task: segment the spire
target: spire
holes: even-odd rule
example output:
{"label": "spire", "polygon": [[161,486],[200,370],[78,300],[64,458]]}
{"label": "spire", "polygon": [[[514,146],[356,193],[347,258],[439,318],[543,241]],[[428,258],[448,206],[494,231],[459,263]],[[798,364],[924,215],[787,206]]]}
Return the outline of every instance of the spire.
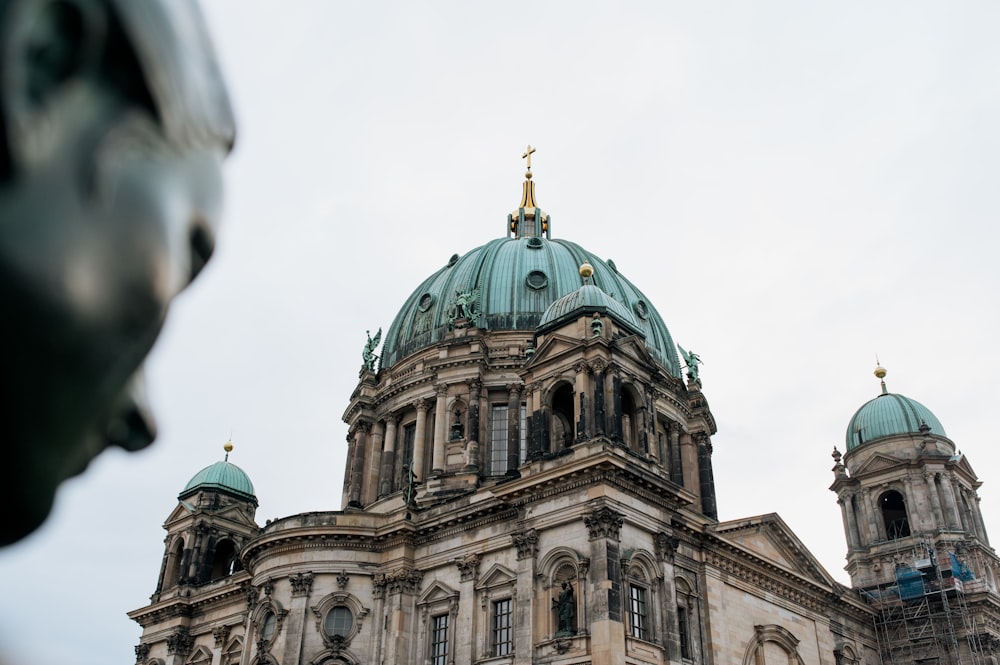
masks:
{"label": "spire", "polygon": [[880,379],[882,395],[888,395],[886,384],[884,378],[887,373],[886,369],[877,364],[877,368],[873,371],[875,376]]}
{"label": "spire", "polygon": [[[514,238],[531,237],[549,237],[549,216],[542,211],[538,206],[535,195],[535,184],[532,179],[531,164],[531,156],[537,149],[529,145],[521,157],[527,160],[527,167],[522,188],[522,198],[518,209],[508,216],[508,224],[509,234],[513,234]],[[540,242],[537,246],[541,246]]]}

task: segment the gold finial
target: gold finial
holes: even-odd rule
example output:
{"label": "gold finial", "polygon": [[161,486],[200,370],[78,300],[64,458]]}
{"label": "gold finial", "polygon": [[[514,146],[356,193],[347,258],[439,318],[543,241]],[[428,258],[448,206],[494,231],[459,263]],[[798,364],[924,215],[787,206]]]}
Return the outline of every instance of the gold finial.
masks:
{"label": "gold finial", "polygon": [[584,262],[579,269],[579,273],[584,280],[584,284],[589,284],[590,277],[593,275],[594,270],[592,265],[588,262]]}
{"label": "gold finial", "polygon": [[888,394],[886,384],[883,378],[887,375],[887,370],[880,365],[877,359],[877,366],[874,371],[874,375],[880,380],[882,392],[883,395]]}
{"label": "gold finial", "polygon": [[531,167],[531,155],[537,150],[529,145],[524,153],[523,152],[522,158],[527,160],[527,171],[524,177],[529,180],[532,178]]}
{"label": "gold finial", "polygon": [[224,445],[223,447],[225,451],[225,456],[224,461],[228,462],[228,458],[229,454],[233,449],[233,444],[230,437]]}

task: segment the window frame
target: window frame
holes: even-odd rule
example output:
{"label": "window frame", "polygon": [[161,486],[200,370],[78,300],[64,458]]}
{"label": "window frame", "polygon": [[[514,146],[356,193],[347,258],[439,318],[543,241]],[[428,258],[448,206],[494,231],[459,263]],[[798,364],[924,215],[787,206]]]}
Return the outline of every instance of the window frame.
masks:
{"label": "window frame", "polygon": [[[491,600],[490,625],[490,652],[492,657],[500,657],[514,655],[513,597],[507,596]],[[501,626],[501,618],[506,619]],[[506,610],[501,612],[501,608]]]}
{"label": "window frame", "polygon": [[628,599],[629,633],[631,637],[645,641],[650,641],[649,589],[646,585],[630,580],[628,585],[629,589]]}
{"label": "window frame", "polygon": [[445,612],[436,614],[431,616],[429,661],[431,665],[447,665],[450,647],[449,637],[450,625],[450,612]]}

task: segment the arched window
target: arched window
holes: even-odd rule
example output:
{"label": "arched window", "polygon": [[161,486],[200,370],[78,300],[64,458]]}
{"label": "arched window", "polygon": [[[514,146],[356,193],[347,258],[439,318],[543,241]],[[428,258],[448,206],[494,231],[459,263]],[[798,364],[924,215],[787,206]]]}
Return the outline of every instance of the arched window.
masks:
{"label": "arched window", "polygon": [[574,391],[572,385],[565,383],[561,383],[552,394],[551,404],[552,412],[551,446],[552,452],[557,452],[573,445],[575,435],[574,416]]}
{"label": "arched window", "polygon": [[898,491],[890,490],[885,492],[879,497],[878,504],[882,513],[887,540],[891,540],[910,536],[910,529],[907,517],[905,503],[902,495]]}
{"label": "arched window", "polygon": [[222,540],[217,543],[214,553],[211,574],[208,580],[217,580],[228,576],[241,569],[236,547],[235,543],[231,540],[227,538]]}
{"label": "arched window", "polygon": [[182,538],[177,538],[169,552],[166,566],[165,575],[162,587],[165,590],[175,586],[182,581],[182,573],[181,568],[182,564],[184,543]]}

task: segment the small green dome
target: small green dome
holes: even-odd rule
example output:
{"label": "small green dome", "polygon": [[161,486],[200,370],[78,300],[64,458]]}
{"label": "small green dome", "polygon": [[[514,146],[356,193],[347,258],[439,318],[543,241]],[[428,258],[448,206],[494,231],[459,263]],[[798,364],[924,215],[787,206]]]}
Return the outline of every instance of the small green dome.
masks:
{"label": "small green dome", "polygon": [[581,311],[589,314],[596,312],[611,316],[621,324],[639,334],[644,336],[636,319],[626,306],[615,300],[601,289],[592,284],[585,284],[575,291],[553,302],[542,315],[538,328],[544,328],[552,324],[558,325],[571,318],[575,318]]}
{"label": "small green dome", "polygon": [[643,334],[646,346],[672,376],[681,377],[681,370],[673,340],[662,318],[643,293],[619,272],[613,262],[603,260],[573,242],[536,236],[495,239],[460,256],[456,255],[415,289],[399,311],[387,332],[382,350],[382,369],[390,368],[411,354],[440,342],[449,328],[449,314],[458,293],[471,293],[477,296],[473,311],[476,326],[485,330],[513,330],[534,331],[551,305],[565,296],[576,296],[581,286],[580,266],[587,262],[593,266],[592,286],[584,295],[603,290],[600,306],[611,308],[621,321],[629,323]]}
{"label": "small green dome", "polygon": [[919,433],[922,424],[926,424],[932,433],[942,437],[946,435],[941,423],[931,411],[917,401],[899,394],[883,393],[860,407],[851,419],[846,434],[846,445],[848,451],[874,440],[895,435]]}
{"label": "small green dome", "polygon": [[201,490],[213,490],[223,492],[252,502],[257,506],[257,499],[255,495],[253,486],[247,474],[239,467],[227,461],[219,461],[198,472],[187,484],[183,491],[179,494],[179,498],[183,499]]}

